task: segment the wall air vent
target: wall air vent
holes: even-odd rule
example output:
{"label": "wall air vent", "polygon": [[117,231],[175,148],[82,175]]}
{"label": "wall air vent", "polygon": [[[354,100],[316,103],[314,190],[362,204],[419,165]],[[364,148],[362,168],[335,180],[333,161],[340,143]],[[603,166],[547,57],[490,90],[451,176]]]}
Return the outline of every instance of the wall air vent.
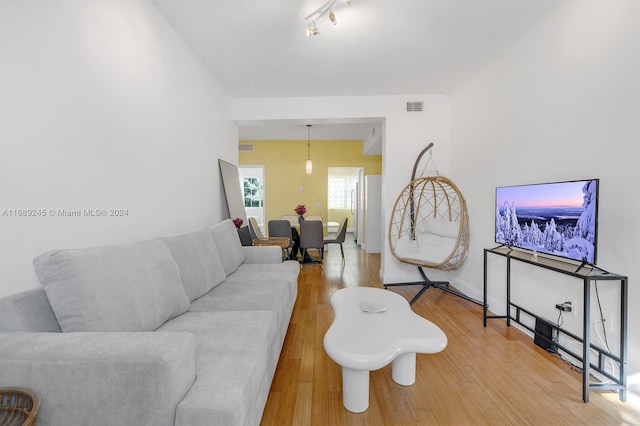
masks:
{"label": "wall air vent", "polygon": [[406,111],[411,113],[422,112],[423,112],[423,102],[407,102],[406,105]]}
{"label": "wall air vent", "polygon": [[254,150],[254,144],[250,143],[240,143],[239,146],[239,151],[246,151],[253,152]]}

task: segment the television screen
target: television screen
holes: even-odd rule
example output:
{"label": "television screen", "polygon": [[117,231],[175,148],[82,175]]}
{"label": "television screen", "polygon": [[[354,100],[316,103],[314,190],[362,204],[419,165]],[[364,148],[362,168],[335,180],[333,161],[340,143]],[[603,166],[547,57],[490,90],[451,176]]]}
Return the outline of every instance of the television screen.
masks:
{"label": "television screen", "polygon": [[591,264],[596,263],[597,239],[598,179],[502,187],[496,188],[496,214],[495,241],[500,244],[549,254]]}

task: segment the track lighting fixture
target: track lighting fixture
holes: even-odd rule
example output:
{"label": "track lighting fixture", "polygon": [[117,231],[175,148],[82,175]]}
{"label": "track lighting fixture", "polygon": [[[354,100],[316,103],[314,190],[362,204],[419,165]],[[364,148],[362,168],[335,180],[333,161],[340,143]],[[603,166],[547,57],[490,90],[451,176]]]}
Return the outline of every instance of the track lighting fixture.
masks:
{"label": "track lighting fixture", "polygon": [[329,19],[334,26],[337,25],[337,21],[334,13],[330,9],[329,14]]}
{"label": "track lighting fixture", "polygon": [[314,22],[307,28],[307,34],[309,37],[320,34],[319,33],[318,30]]}
{"label": "track lighting fixture", "polygon": [[[315,23],[322,17],[328,14],[328,18],[333,25],[333,26],[337,26],[337,19],[335,14],[331,8],[338,0],[327,0],[323,5],[304,18],[309,22],[307,30],[307,35],[310,36],[318,35],[319,33]],[[347,5],[351,5],[352,0],[343,0]]]}

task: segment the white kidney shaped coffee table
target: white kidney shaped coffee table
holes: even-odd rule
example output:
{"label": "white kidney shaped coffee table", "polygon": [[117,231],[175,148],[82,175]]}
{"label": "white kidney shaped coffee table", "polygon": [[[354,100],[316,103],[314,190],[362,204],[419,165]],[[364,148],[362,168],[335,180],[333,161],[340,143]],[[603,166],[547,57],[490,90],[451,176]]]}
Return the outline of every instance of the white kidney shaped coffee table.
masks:
{"label": "white kidney shaped coffee table", "polygon": [[408,386],[415,383],[416,363],[416,353],[436,353],[441,351],[447,346],[447,337],[441,329],[431,322],[414,313],[405,298],[388,290],[365,287],[354,287],[337,290],[331,297],[330,302],[334,312],[334,320],[324,337],[324,348],[329,357],[342,367],[343,405],[347,410],[357,413],[365,411],[369,405],[369,372],[383,367],[392,363],[392,380],[401,385]]}

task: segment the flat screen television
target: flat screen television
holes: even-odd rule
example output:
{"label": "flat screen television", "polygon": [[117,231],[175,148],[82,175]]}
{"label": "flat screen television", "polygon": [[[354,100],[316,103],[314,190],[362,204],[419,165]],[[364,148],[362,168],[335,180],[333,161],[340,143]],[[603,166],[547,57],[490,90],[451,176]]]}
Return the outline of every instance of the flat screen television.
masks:
{"label": "flat screen television", "polygon": [[599,179],[584,180],[500,187],[496,188],[495,241],[500,244],[547,254],[594,265],[596,261],[597,249],[598,195]]}

